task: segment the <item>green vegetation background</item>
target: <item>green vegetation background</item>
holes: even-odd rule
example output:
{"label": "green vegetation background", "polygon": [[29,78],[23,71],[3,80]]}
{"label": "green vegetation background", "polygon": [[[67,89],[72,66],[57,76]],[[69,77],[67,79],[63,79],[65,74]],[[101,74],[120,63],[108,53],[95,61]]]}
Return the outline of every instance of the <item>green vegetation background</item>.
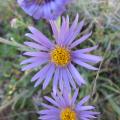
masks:
{"label": "green vegetation background", "polygon": [[[49,24],[44,20],[37,21],[26,15],[17,5],[16,0],[3,0],[5,1],[0,0],[0,120],[37,120],[38,116],[36,113],[36,111],[42,108],[37,106],[42,100],[42,96],[49,95],[51,90],[51,85],[45,91],[41,91],[41,86],[35,89],[33,87],[33,83],[30,82],[31,77],[36,71],[36,70],[24,72],[21,71],[21,67],[19,64],[21,60],[26,59],[22,55],[23,51],[27,49],[21,44],[28,39],[23,35],[28,32],[27,27],[29,25],[33,25],[35,26],[50,38],[51,38],[51,30]],[[85,19],[85,28],[87,29],[82,32],[85,33],[91,29],[92,29],[93,33],[92,37],[87,41],[79,47],[85,47],[94,45],[99,43],[99,48],[93,53],[104,57],[104,61],[96,65],[101,69],[96,72],[87,70],[79,67],[80,72],[88,82],[88,85],[81,88],[80,89],[79,99],[91,93],[91,99],[89,103],[96,106],[97,110],[101,112],[100,117],[96,120],[120,120],[120,12],[117,12],[120,8],[116,6],[120,3],[120,0],[115,6],[115,2],[111,11],[110,7],[111,8],[107,0],[103,3],[93,3],[88,0],[78,0],[70,6],[65,14],[70,14],[70,20],[72,21],[77,11],[80,15],[80,19]]]}

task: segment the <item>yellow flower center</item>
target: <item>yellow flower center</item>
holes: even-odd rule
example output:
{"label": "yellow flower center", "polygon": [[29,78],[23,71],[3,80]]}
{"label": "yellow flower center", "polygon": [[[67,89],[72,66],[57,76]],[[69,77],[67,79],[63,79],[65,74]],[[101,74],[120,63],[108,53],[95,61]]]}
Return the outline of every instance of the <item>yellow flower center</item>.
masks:
{"label": "yellow flower center", "polygon": [[60,119],[63,120],[77,120],[75,111],[74,111],[69,108],[65,108],[67,109],[62,110],[60,115]]}
{"label": "yellow flower center", "polygon": [[71,57],[70,52],[69,50],[63,47],[58,46],[53,50],[51,52],[51,61],[57,65],[62,66],[63,66],[67,65],[70,61]]}

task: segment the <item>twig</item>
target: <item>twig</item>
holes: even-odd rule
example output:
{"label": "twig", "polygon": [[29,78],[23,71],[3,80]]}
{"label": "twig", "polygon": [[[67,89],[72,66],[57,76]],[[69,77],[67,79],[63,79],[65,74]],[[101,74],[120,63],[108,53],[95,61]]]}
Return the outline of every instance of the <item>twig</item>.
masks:
{"label": "twig", "polygon": [[[91,94],[91,97],[93,97],[93,95],[94,95],[96,91],[97,79],[99,78],[99,74],[104,60],[102,60],[99,66],[99,69],[96,76],[95,80],[93,82],[93,86]],[[110,43],[109,43],[107,48],[103,56],[104,59],[106,55],[110,45]]]}

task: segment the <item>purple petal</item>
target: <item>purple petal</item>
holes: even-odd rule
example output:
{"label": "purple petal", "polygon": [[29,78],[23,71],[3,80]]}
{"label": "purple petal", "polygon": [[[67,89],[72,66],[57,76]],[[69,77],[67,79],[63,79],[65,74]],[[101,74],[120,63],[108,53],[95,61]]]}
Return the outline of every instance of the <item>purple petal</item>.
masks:
{"label": "purple petal", "polygon": [[75,39],[77,35],[78,37],[78,35],[80,32],[84,24],[84,21],[81,21],[76,29],[73,33],[73,35],[71,34],[70,38],[67,45],[70,45]]}
{"label": "purple petal", "polygon": [[95,115],[99,115],[100,113],[99,112],[89,111],[83,111],[79,113],[84,114],[88,114]]}
{"label": "purple petal", "polygon": [[49,119],[47,120],[53,119],[57,119],[58,116],[52,115],[43,115],[45,116],[40,116],[39,119],[42,120],[46,120]]}
{"label": "purple petal", "polygon": [[94,63],[97,63],[103,60],[104,59],[100,56],[93,55],[80,53],[78,52],[73,52],[72,55],[73,57],[80,58],[82,62],[83,61],[86,60],[86,61]]}
{"label": "purple petal", "polygon": [[23,67],[22,70],[22,71],[29,70],[33,68],[37,67],[47,62],[49,60],[40,60],[36,62]]}
{"label": "purple petal", "polygon": [[72,43],[70,46],[71,49],[75,47],[80,44],[86,40],[91,36],[92,32],[90,32],[90,33],[83,36],[79,39]]}
{"label": "purple petal", "polygon": [[24,53],[23,54],[23,55],[36,57],[48,58],[50,55],[46,52],[26,52]]}
{"label": "purple petal", "polygon": [[71,86],[75,89],[76,89],[76,85],[70,72],[69,72],[68,68],[66,68],[67,70],[68,79],[69,79]]}
{"label": "purple petal", "polygon": [[52,78],[53,74],[55,70],[55,66],[53,65],[52,64],[48,71],[46,77],[46,78],[43,84],[43,89],[45,89],[48,85],[50,81]]}
{"label": "purple petal", "polygon": [[47,110],[43,110],[39,111],[39,114],[43,114],[41,115],[47,114],[48,115],[53,114],[57,115],[55,114],[59,115],[60,111],[59,109],[55,109],[54,108]]}
{"label": "purple petal", "polygon": [[87,114],[81,114],[80,117],[91,118],[97,118],[95,116]]}
{"label": "purple petal", "polygon": [[89,100],[90,96],[87,96],[85,97],[78,103],[76,107],[78,108],[82,106],[80,105],[82,105]]}
{"label": "purple petal", "polygon": [[66,33],[67,35],[68,29],[68,24],[66,23],[67,21],[63,16],[62,19],[62,25],[61,26],[59,35],[58,40],[59,44],[64,46],[64,41],[63,41],[65,38]]}
{"label": "purple petal", "polygon": [[29,26],[29,30],[38,38],[39,38],[39,41],[43,42],[43,43],[48,45],[50,48],[53,47],[52,41],[51,43],[50,40],[42,33],[35,28],[31,26]]}
{"label": "purple petal", "polygon": [[90,120],[87,118],[96,118],[95,115],[99,115],[101,113],[97,112],[87,111],[79,111],[78,114],[79,118],[82,119],[84,118]]}
{"label": "purple petal", "polygon": [[66,21],[66,28],[69,29],[69,16],[67,14]]}
{"label": "purple petal", "polygon": [[56,108],[52,106],[44,103],[41,103],[42,106],[48,109],[51,109]]}
{"label": "purple petal", "polygon": [[69,81],[66,70],[65,69],[64,67],[62,70],[62,76],[66,90],[68,90],[69,94],[71,92],[71,88],[69,82]]}
{"label": "purple petal", "polygon": [[96,49],[97,49],[98,45],[91,47],[78,50],[74,51],[72,52],[74,53],[78,53],[76,52],[81,53],[87,53],[92,51]]}
{"label": "purple petal", "polygon": [[59,87],[61,91],[62,93],[63,91],[63,84],[64,86],[62,77],[63,75],[62,74],[62,70],[60,68],[60,74],[59,78],[60,76],[59,81]]}
{"label": "purple petal", "polygon": [[68,107],[68,103],[67,105],[66,102],[62,95],[58,95],[59,98],[62,105],[61,104],[61,108],[65,108]]}
{"label": "purple petal", "polygon": [[71,105],[70,96],[69,98],[70,94],[70,93],[66,91],[68,90],[64,89],[63,90],[62,94],[63,92],[63,96],[65,100],[66,106],[70,106]]}
{"label": "purple petal", "polygon": [[64,17],[62,17],[62,25],[61,25],[59,34],[58,38],[57,43],[61,45],[64,38],[64,31],[65,27],[66,23],[65,25],[66,22]]}
{"label": "purple petal", "polygon": [[[51,79],[54,71],[54,65],[50,64],[50,66],[48,65],[49,66],[47,70],[44,66],[44,70],[42,69],[43,71],[41,71],[41,73],[38,73],[39,76],[39,78],[35,84],[34,87],[37,87],[39,84],[41,84],[41,82],[45,79],[45,82],[43,83],[43,89],[45,89],[49,83]],[[47,73],[47,76],[45,75]],[[37,75],[35,77],[37,77]],[[46,67],[47,67],[47,66]],[[43,73],[43,74],[42,73]]]}
{"label": "purple petal", "polygon": [[47,49],[51,49],[51,47],[49,45],[42,41],[40,41],[38,37],[33,34],[29,33],[28,33],[24,35],[30,38],[41,45],[47,48]]}
{"label": "purple petal", "polygon": [[91,120],[89,119],[84,117],[80,117],[81,120]]}
{"label": "purple petal", "polygon": [[55,95],[57,92],[57,88],[59,76],[59,68],[57,68],[55,72],[54,78],[53,81],[53,91]]}
{"label": "purple petal", "polygon": [[75,31],[73,30],[77,27],[79,16],[79,14],[77,14],[70,28],[70,31]]}
{"label": "purple petal", "polygon": [[75,80],[80,87],[82,85],[80,84],[85,84],[85,81],[81,76],[74,66],[70,63],[68,67],[70,72],[72,75],[72,76]]}
{"label": "purple petal", "polygon": [[45,47],[39,44],[32,42],[24,42],[24,44],[32,48],[33,48],[44,51],[48,51],[49,50]]}
{"label": "purple petal", "polygon": [[43,10],[44,14],[42,14],[48,18],[52,17],[51,16],[51,9],[49,5],[51,3],[46,4],[44,7],[43,5]]}
{"label": "purple petal", "polygon": [[77,109],[80,111],[91,110],[96,108],[92,106],[91,106],[81,106]]}
{"label": "purple petal", "polygon": [[98,68],[94,67],[93,66],[81,61],[80,59],[73,59],[73,63],[74,62],[79,65],[88,69],[93,70],[98,70]]}
{"label": "purple petal", "polygon": [[79,15],[77,14],[75,19],[72,24],[67,34],[66,35],[64,42],[64,43],[66,46],[68,42],[71,37],[70,38],[71,32],[72,34],[75,30],[78,24]]}
{"label": "purple petal", "polygon": [[29,63],[33,63],[34,61],[34,63],[38,61],[39,61],[40,58],[38,57],[31,57],[31,58],[24,60],[20,63],[21,65]]}
{"label": "purple petal", "polygon": [[42,83],[46,76],[42,75],[35,83],[34,87],[37,87]]}
{"label": "purple petal", "polygon": [[56,107],[43,103],[40,104],[45,108],[50,109],[58,109]]}
{"label": "purple petal", "polygon": [[36,79],[43,77],[41,76],[46,76],[43,74],[47,74],[46,73],[51,65],[52,64],[48,64],[46,65],[37,73],[33,76],[31,81],[33,81],[38,80]]}
{"label": "purple petal", "polygon": [[58,31],[59,33],[58,28],[56,22],[52,20],[49,21],[52,28],[53,34],[56,40],[58,39]]}
{"label": "purple petal", "polygon": [[25,12],[31,16],[33,16],[33,15],[37,8],[36,9],[36,4],[31,3],[33,4],[31,5],[32,4],[27,5],[26,2],[27,1],[21,0],[17,0],[17,1],[19,5]]}
{"label": "purple petal", "polygon": [[60,107],[58,103],[51,98],[50,98],[46,96],[44,98],[49,102],[55,106],[58,107]]}
{"label": "purple petal", "polygon": [[71,105],[74,105],[78,95],[78,91],[80,90],[76,89],[73,96],[71,101]]}
{"label": "purple petal", "polygon": [[37,8],[32,16],[36,19],[37,19],[37,20],[41,18],[42,15],[43,17],[43,6],[39,7],[39,5],[37,5],[36,8]]}
{"label": "purple petal", "polygon": [[58,91],[56,95],[54,94],[52,94],[52,96],[55,100],[60,106],[60,108],[65,108],[66,106],[66,104],[64,99],[62,95],[62,93],[61,95]]}

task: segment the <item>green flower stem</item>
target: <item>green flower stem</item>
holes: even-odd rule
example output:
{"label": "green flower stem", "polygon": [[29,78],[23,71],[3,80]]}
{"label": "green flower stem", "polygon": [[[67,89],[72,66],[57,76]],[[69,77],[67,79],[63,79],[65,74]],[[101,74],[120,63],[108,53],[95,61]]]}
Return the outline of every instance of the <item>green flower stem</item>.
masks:
{"label": "green flower stem", "polygon": [[17,41],[12,40],[12,41],[5,39],[1,37],[0,38],[0,43],[1,43],[13,46],[17,47],[18,50],[22,51],[26,51],[31,50],[26,46],[21,44],[16,42]]}

